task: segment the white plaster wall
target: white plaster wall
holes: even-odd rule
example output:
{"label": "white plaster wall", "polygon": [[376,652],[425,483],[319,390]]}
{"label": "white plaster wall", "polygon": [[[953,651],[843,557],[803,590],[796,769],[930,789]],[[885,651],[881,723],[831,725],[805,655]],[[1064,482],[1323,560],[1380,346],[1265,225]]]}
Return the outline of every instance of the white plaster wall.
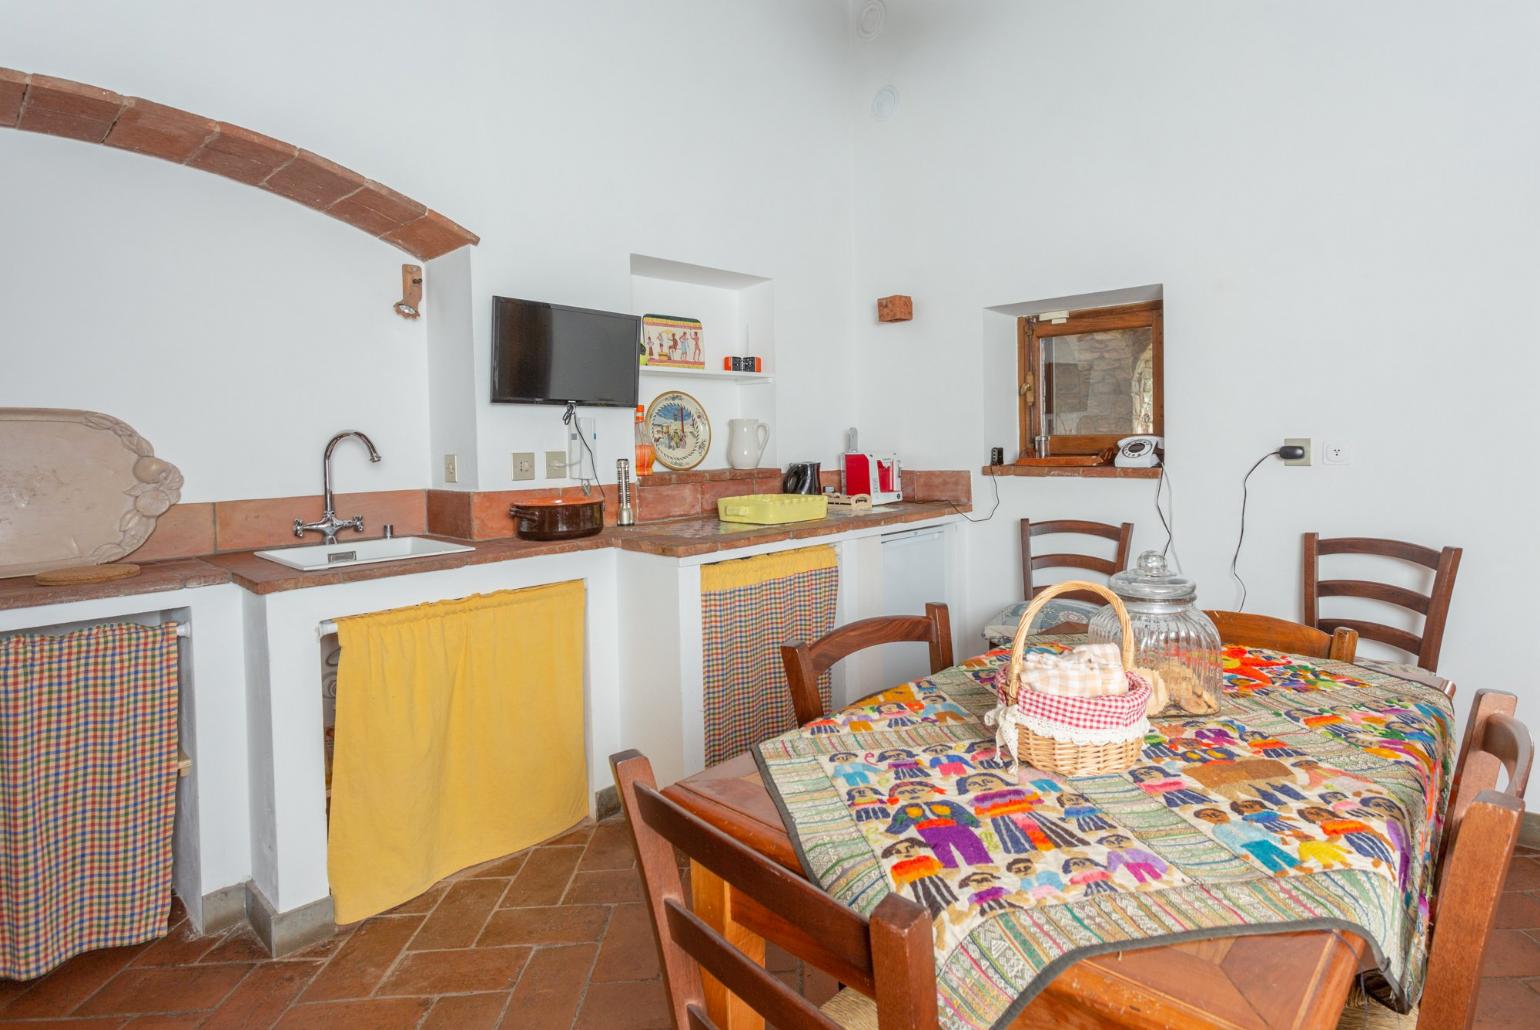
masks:
{"label": "white plaster wall", "polygon": [[[474,404],[476,453],[461,456],[461,486],[510,488],[510,451],[566,448],[558,409],[488,402],[490,296],[505,294],[621,311],[630,306],[629,254],[644,253],[774,277],[780,397],[772,422],[780,458],[833,459],[849,324],[844,319],[850,275],[847,21],[834,0],[597,2],[462,0],[437,6],[357,0],[322,5],[290,0],[240,10],[172,0],[145,7],[88,0],[64,8],[4,2],[0,65],[85,81],[247,126],[313,150],[420,200],[482,236],[450,291],[429,284],[425,322],[405,323],[390,312],[406,255],[320,214],[233,182],[127,153],[23,133],[0,132],[0,190],[27,203],[0,205],[0,343],[10,375],[0,376],[0,404],[101,407],[130,421],[188,474],[185,500],[315,493],[319,446],[341,427],[370,432],[386,457],[379,467],[339,470],[340,489],[428,486],[442,476],[442,453],[430,454],[426,348],[464,331],[464,308],[430,331],[439,305],[468,301],[474,327],[473,385],[431,389],[435,404]],[[600,409],[600,470],[631,449],[630,413]],[[433,414],[434,446],[466,446],[461,411]]]}
{"label": "white plaster wall", "polygon": [[[1300,533],[1369,534],[1466,547],[1441,667],[1467,687],[1514,689],[1535,705],[1540,692],[1515,665],[1532,630],[1526,597],[1540,564],[1522,519],[1540,497],[1520,442],[1531,434],[1533,386],[1540,372],[1528,299],[1540,274],[1540,194],[1533,185],[1540,138],[1533,128],[1540,72],[1530,53],[1540,14],[1530,3],[1133,3],[888,0],[887,28],[875,43],[856,45],[858,104],[891,82],[902,98],[894,120],[855,119],[856,305],[885,292],[914,294],[914,322],[862,327],[855,344],[865,442],[919,467],[978,468],[996,443],[1014,453],[1014,347],[992,345],[986,307],[1151,283],[1164,284],[1167,418],[1179,552],[1207,607],[1233,607],[1238,595],[1226,572],[1236,535],[1242,473],[1286,435],[1347,443],[1353,465],[1296,469],[1267,464],[1254,475],[1243,569],[1251,589],[1248,610],[1297,617]],[[1136,548],[1160,541],[1152,481],[1002,480],[999,515],[968,530],[969,600],[960,629],[972,639],[990,612],[1020,595],[1015,519],[1078,516],[1137,522]],[[974,478],[978,514],[991,504],[991,483]]]}

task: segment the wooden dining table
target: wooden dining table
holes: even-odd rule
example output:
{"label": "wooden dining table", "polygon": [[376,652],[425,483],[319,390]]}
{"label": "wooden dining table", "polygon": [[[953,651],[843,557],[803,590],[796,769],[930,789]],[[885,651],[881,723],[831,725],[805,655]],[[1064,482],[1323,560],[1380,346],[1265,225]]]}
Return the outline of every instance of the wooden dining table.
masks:
{"label": "wooden dining table", "polygon": [[[1010,1026],[1298,1028],[1335,1027],[1355,977],[1374,962],[1368,944],[1356,934],[1332,929],[1221,937],[1145,947],[1085,958],[1058,974],[1020,1013]],[[795,873],[805,876],[785,824],[751,754],[747,752],[672,784],[662,792],[700,818]],[[690,881],[694,911],[752,959],[764,961],[764,936],[795,935],[795,923],[766,910],[701,866],[692,865]],[[764,1027],[763,1019],[718,984],[703,976],[711,1019],[724,1030]]]}

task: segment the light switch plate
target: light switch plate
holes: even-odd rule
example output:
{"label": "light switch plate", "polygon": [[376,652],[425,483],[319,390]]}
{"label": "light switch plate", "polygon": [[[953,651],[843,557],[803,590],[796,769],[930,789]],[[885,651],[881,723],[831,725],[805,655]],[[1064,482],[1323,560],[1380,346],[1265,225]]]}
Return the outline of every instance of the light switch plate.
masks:
{"label": "light switch plate", "polygon": [[533,480],[535,477],[534,452],[513,452],[511,456],[512,461],[511,468],[511,478],[515,481]]}
{"label": "light switch plate", "polygon": [[1304,457],[1297,459],[1283,459],[1284,465],[1295,466],[1309,466],[1313,464],[1312,440],[1308,438],[1284,438],[1283,446],[1301,446],[1304,450]]}
{"label": "light switch plate", "polygon": [[545,452],[545,478],[551,479],[567,478],[567,459],[566,452],[558,450],[549,450]]}
{"label": "light switch plate", "polygon": [[444,457],[444,480],[446,484],[452,484],[457,483],[457,455],[453,454],[446,454]]}

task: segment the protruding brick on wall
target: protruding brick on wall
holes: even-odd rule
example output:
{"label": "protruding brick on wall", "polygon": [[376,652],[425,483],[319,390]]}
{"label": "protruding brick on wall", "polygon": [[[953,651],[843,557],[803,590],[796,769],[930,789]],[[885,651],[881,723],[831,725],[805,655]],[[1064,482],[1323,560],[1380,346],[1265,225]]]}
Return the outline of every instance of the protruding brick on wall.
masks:
{"label": "protruding brick on wall", "polygon": [[420,203],[318,155],[245,128],[82,83],[0,68],[0,125],[112,146],[190,166],[258,187],[326,213],[426,261],[479,241],[476,235]]}

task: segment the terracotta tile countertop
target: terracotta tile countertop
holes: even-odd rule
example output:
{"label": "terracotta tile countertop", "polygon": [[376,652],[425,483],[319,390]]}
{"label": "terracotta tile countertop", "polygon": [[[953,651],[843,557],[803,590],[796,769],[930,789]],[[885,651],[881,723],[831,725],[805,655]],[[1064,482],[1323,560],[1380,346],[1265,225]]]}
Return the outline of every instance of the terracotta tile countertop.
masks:
{"label": "terracotta tile countertop", "polygon": [[257,594],[369,580],[527,558],[614,547],[675,558],[693,557],[727,550],[837,534],[853,530],[922,521],[970,510],[945,501],[901,502],[870,513],[831,516],[821,520],[777,526],[723,523],[711,516],[688,517],[625,527],[608,527],[596,535],[580,539],[542,542],[511,538],[476,542],[473,551],[303,573],[258,557],[252,552],[236,552],[144,564],[139,576],[110,582],[62,587],[39,587],[30,576],[0,581],[0,610],[173,590],[232,582]]}

